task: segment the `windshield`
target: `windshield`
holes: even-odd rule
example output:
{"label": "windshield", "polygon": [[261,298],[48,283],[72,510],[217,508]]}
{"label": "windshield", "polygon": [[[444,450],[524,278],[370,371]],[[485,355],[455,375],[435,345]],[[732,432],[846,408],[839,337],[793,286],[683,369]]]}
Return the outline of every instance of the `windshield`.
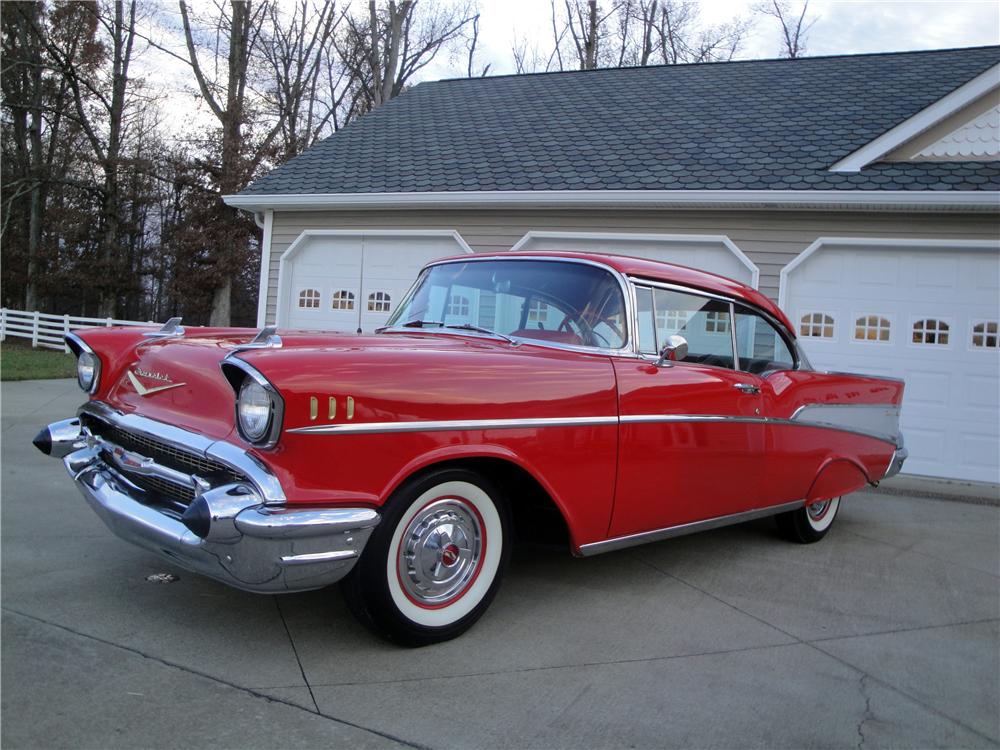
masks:
{"label": "windshield", "polygon": [[512,259],[447,263],[423,270],[412,292],[391,318],[387,327],[439,328],[452,327],[482,329],[502,335],[568,345],[615,349],[623,348],[627,342],[624,301],[621,286],[607,269],[574,262],[519,260]]}

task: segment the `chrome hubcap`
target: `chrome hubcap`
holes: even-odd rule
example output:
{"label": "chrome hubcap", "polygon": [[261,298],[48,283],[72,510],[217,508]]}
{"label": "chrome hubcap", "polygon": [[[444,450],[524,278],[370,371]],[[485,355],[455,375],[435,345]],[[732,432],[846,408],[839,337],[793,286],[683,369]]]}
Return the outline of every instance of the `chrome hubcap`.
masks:
{"label": "chrome hubcap", "polygon": [[459,498],[444,498],[429,504],[414,516],[405,529],[401,541],[398,563],[399,579],[407,595],[417,603],[427,606],[443,605],[460,596],[466,589],[478,570],[482,559],[483,545],[483,530],[477,514],[468,503]]}
{"label": "chrome hubcap", "polygon": [[818,521],[824,517],[832,501],[833,500],[826,500],[814,504],[807,507],[807,513],[812,521]]}

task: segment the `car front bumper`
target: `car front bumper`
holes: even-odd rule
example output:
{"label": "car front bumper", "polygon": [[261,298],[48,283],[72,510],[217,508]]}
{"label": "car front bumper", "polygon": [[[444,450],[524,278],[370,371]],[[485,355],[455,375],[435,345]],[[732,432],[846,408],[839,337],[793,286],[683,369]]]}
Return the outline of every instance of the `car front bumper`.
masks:
{"label": "car front bumper", "polygon": [[[89,505],[116,535],[184,568],[247,591],[269,593],[302,591],[328,586],[350,573],[381,516],[370,508],[288,508],[275,477],[236,445],[207,440],[201,436],[134,415],[124,415],[99,405],[87,404],[81,411],[81,418],[51,424],[41,432],[34,442],[44,452],[63,459],[65,467]],[[190,475],[118,445],[87,427],[86,421],[95,419],[148,438],[152,435],[195,454],[208,457],[232,467],[238,478]],[[194,498],[185,509],[163,503],[145,478],[181,484],[189,480]]]}

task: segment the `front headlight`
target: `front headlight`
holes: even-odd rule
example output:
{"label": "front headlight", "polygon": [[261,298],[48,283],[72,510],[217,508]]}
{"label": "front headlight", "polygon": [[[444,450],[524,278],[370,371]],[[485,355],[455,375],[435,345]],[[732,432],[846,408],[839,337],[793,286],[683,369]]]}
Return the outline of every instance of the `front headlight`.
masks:
{"label": "front headlight", "polygon": [[78,383],[83,390],[90,392],[95,384],[99,369],[99,363],[95,354],[87,351],[81,351],[77,361],[77,371]]}
{"label": "front headlight", "polygon": [[253,379],[249,377],[244,380],[240,389],[237,406],[237,411],[240,427],[244,437],[250,442],[260,442],[268,433],[272,419],[274,403],[268,390]]}

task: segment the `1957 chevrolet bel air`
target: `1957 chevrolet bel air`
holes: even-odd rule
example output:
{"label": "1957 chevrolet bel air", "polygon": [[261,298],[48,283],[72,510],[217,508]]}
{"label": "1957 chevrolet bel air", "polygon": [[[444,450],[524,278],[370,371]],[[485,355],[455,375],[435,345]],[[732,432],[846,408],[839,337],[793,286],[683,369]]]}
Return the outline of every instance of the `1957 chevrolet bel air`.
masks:
{"label": "1957 chevrolet bel air", "polygon": [[310,590],[340,581],[351,610],[375,632],[410,646],[454,638],[478,620],[496,594],[515,536],[562,535],[575,555],[591,555],[771,514],[794,542],[815,542],[829,532],[843,495],[898,472],[906,456],[898,426],[904,383],[884,378],[813,371],[786,316],[762,294],[733,280],[682,267],[622,256],[569,253],[504,253],[441,260],[426,267],[379,335],[183,327],[174,319],[160,329],[91,329],[66,337],[78,360],[78,383],[91,396],[75,418],[51,424],[34,440],[43,452],[60,457],[87,501],[113,532],[186,568],[245,590],[270,593]]}

